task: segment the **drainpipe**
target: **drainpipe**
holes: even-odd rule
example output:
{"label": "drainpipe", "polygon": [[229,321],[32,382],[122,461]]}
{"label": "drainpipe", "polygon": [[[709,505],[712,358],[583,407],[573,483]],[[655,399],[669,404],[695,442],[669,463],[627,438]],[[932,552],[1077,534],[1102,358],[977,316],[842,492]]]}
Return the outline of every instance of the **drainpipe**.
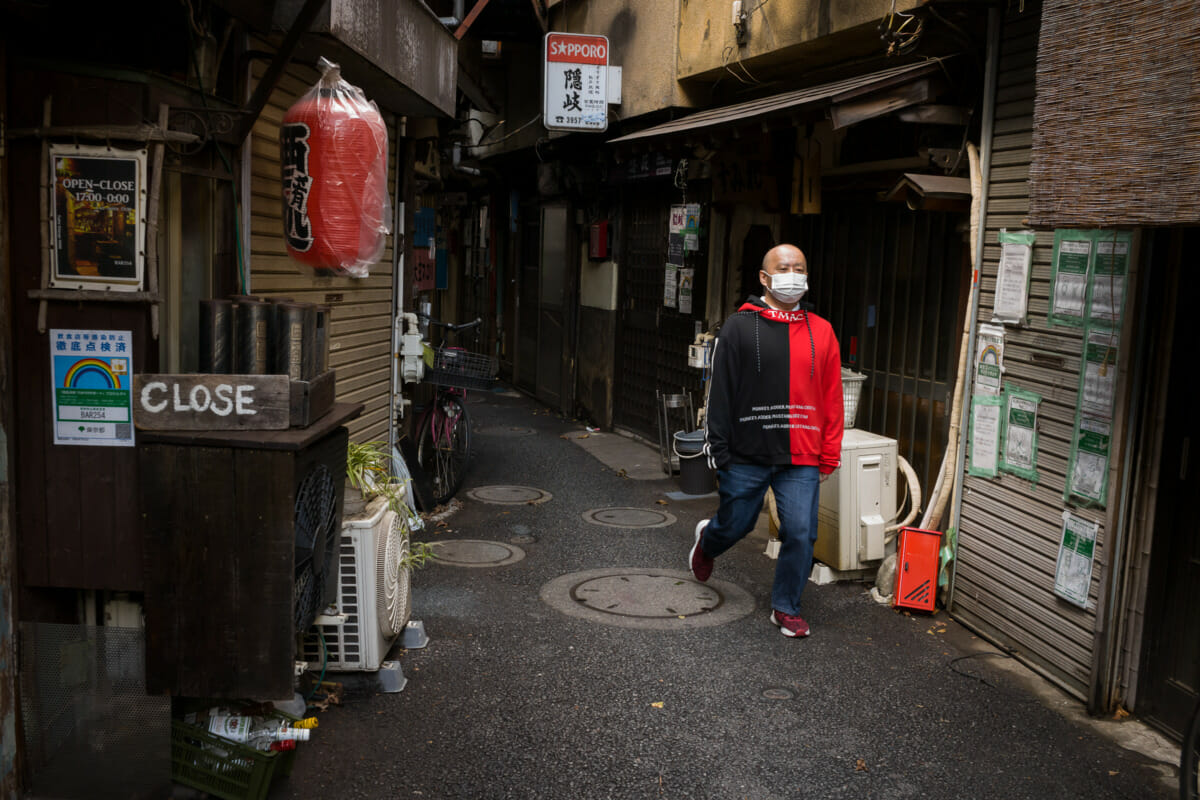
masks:
{"label": "drainpipe", "polygon": [[[972,291],[968,312],[970,321],[968,359],[972,357],[977,331],[977,321],[986,230],[987,206],[989,192],[1000,44],[1001,17],[999,8],[991,7],[988,12],[987,58],[985,68],[981,144],[982,184],[980,201],[981,217],[975,246]],[[961,521],[961,509],[966,451],[965,441],[968,430],[971,405],[969,395],[964,400],[960,418],[960,429],[963,445],[959,447],[955,469],[953,503],[950,525],[954,538],[954,559],[952,563],[946,601],[947,610],[953,610],[957,557],[957,539]]]}
{"label": "drainpipe", "polygon": [[405,144],[407,123],[407,116],[401,116],[398,121],[396,141],[393,230],[393,289],[391,315],[393,326],[391,349],[391,386],[389,396],[389,455],[398,447],[398,421],[403,412],[402,383],[398,377],[400,340],[396,322],[403,310],[405,219],[406,209],[402,194],[403,186]]}
{"label": "drainpipe", "polygon": [[[1139,314],[1138,319],[1138,357],[1133,360],[1134,367],[1131,385],[1134,389],[1126,419],[1130,424],[1125,425],[1121,471],[1121,487],[1119,505],[1110,543],[1106,543],[1106,549],[1112,553],[1106,579],[1103,613],[1097,620],[1100,626],[1095,647],[1096,656],[1093,666],[1095,678],[1089,690],[1088,711],[1094,715],[1109,711],[1114,700],[1115,676],[1124,623],[1117,615],[1123,603],[1127,584],[1125,574],[1126,536],[1132,513],[1133,456],[1141,417],[1143,392],[1139,387],[1145,386],[1145,366],[1151,359],[1147,327],[1149,314]],[[1148,297],[1151,279],[1149,259],[1143,258],[1138,300]]]}
{"label": "drainpipe", "polygon": [[460,165],[462,145],[456,142],[452,148],[452,166],[455,171],[479,177],[482,173],[481,169]]}
{"label": "drainpipe", "polygon": [[453,12],[451,17],[440,17],[439,21],[448,28],[455,29],[460,25],[465,13],[465,0],[455,0],[453,7]]}

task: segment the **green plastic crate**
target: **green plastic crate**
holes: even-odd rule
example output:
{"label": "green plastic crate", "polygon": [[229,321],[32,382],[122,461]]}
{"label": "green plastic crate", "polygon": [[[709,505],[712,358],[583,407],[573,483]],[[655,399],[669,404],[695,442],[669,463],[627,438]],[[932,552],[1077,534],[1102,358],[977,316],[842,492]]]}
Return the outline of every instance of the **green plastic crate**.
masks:
{"label": "green plastic crate", "polygon": [[[267,794],[274,776],[286,777],[291,771],[297,751],[265,752],[215,735],[203,729],[175,718],[172,722],[172,780],[227,800],[262,800]],[[277,711],[272,715],[282,719],[297,721],[295,717]]]}

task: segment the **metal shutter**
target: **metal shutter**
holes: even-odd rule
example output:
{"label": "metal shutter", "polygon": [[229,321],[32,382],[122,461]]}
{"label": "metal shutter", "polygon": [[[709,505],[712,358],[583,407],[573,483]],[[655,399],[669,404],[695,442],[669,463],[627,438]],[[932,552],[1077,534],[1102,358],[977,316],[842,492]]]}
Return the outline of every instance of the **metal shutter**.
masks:
{"label": "metal shutter", "polygon": [[[278,131],[286,110],[319,79],[319,73],[310,67],[293,64],[286,70],[253,130],[250,199],[250,247],[247,256],[250,265],[252,293],[265,296],[286,296],[298,301],[331,305],[330,361],[337,374],[337,401],[364,403],[363,415],[347,424],[352,441],[387,440],[390,412],[391,352],[391,323],[393,288],[392,236],[380,262],[371,267],[368,279],[319,277],[287,256],[282,233],[280,170]],[[395,187],[395,119],[385,112],[389,133],[389,187]],[[268,65],[259,59],[252,72],[253,81],[258,81]],[[262,41],[256,44],[261,49],[268,49]]]}
{"label": "metal shutter", "polygon": [[[1054,595],[1055,569],[1061,533],[1064,489],[1077,398],[1082,339],[1079,329],[1047,326],[1054,231],[1037,229],[1026,328],[1006,327],[1005,380],[1043,396],[1039,411],[1038,484],[1004,473],[994,479],[965,476],[951,613],[986,637],[1016,652],[1017,657],[1080,699],[1086,699],[1093,668],[1096,611],[1104,569],[1109,512],[1077,511],[1081,516],[1100,522],[1087,611]],[[1039,18],[1038,4],[1026,3],[1024,14],[1012,7],[1005,22],[1000,57],[996,109],[978,322],[991,321],[1000,249],[997,238],[1000,229],[1028,229],[1029,185]]]}

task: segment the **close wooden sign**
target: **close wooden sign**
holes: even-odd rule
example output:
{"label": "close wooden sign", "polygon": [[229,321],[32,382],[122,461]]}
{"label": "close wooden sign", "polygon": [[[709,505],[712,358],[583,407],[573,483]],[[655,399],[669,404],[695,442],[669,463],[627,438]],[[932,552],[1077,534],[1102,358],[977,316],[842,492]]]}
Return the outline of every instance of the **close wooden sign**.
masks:
{"label": "close wooden sign", "polygon": [[288,375],[154,374],[138,374],[133,377],[134,423],[139,430],[283,430],[289,427],[290,389]]}

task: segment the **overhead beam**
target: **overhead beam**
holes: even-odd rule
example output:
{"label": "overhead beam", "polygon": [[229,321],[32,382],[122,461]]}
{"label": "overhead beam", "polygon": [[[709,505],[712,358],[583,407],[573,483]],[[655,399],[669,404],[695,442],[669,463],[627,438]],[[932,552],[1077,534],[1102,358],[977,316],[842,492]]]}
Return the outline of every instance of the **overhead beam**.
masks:
{"label": "overhead beam", "polygon": [[270,65],[259,82],[247,106],[246,113],[237,129],[236,141],[240,143],[244,141],[252,129],[288,64],[302,35],[308,32],[317,15],[324,6],[327,0],[305,0],[305,4],[297,16]]}
{"label": "overhead beam", "polygon": [[835,130],[843,128],[873,118],[885,115],[906,107],[927,102],[934,97],[935,93],[928,77],[872,95],[867,98],[848,101],[834,105],[830,110],[831,121]]}
{"label": "overhead beam", "polygon": [[534,12],[543,32],[546,33],[549,29],[547,12],[544,5],[543,0],[531,0]]}
{"label": "overhead beam", "polygon": [[971,110],[965,107],[931,104],[925,104],[903,109],[897,113],[897,118],[904,122],[952,125],[965,125],[969,122],[971,115]]}
{"label": "overhead beam", "polygon": [[456,30],[454,34],[456,40],[461,40],[466,34],[470,26],[484,9],[491,0],[477,0],[474,6]]}

